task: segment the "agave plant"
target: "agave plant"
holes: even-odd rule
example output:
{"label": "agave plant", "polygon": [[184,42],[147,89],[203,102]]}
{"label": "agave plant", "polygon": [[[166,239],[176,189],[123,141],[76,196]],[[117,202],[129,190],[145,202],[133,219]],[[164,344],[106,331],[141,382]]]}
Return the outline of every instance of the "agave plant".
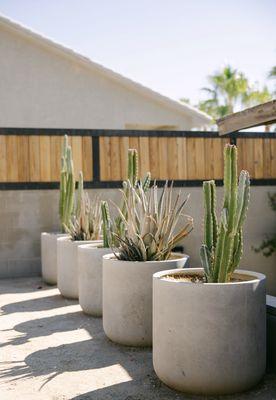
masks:
{"label": "agave plant", "polygon": [[[134,261],[157,261],[169,259],[173,248],[185,237],[189,234],[193,226],[193,219],[182,213],[188,198],[182,199],[181,192],[178,193],[175,200],[173,200],[173,186],[164,185],[160,198],[158,199],[158,189],[156,184],[146,191],[142,183],[138,183],[136,188],[128,179],[126,186],[128,196],[126,196],[126,190],[121,191],[124,199],[127,215],[127,219],[118,207],[118,211],[123,221],[126,230],[124,237],[120,237],[117,233],[113,233],[120,245],[119,252],[115,254],[119,260]],[[177,225],[183,217],[185,223],[178,230]]]}
{"label": "agave plant", "polygon": [[242,227],[245,220],[249,202],[249,193],[250,185],[249,174],[246,170],[241,171],[238,182],[237,175],[237,150],[236,146],[227,144],[224,150],[224,200],[221,215],[220,223],[217,222],[216,209],[216,187],[214,181],[204,181],[203,186],[205,211],[204,226],[204,243],[201,247],[200,255],[207,282],[228,282],[231,278],[232,274],[238,266],[242,255],[243,247],[243,236]]}
{"label": "agave plant", "polygon": [[101,227],[101,204],[99,199],[97,196],[92,202],[87,193],[83,188],[83,176],[81,171],[79,177],[77,197],[77,201],[74,215],[69,222],[69,224],[64,226],[66,232],[71,236],[72,240],[82,241],[92,240],[96,240],[100,239]]}

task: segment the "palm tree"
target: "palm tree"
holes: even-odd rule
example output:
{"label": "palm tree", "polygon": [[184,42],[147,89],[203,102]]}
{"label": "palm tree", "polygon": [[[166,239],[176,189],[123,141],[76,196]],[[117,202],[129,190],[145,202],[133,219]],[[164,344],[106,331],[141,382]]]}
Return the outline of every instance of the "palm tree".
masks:
{"label": "palm tree", "polygon": [[211,115],[215,118],[223,117],[227,114],[233,113],[238,103],[242,101],[243,96],[247,93],[249,85],[248,81],[244,74],[236,69],[232,68],[229,64],[221,70],[207,77],[211,87],[204,87],[202,90],[210,96],[206,101],[202,101],[199,105],[202,110],[211,112]]}
{"label": "palm tree", "polygon": [[[221,70],[207,77],[211,87],[206,87],[202,89],[209,97],[207,100],[199,102],[198,107],[210,115],[215,119],[219,118],[243,108],[259,104],[271,100],[271,94],[266,86],[260,89],[257,84],[253,85],[250,84],[246,76],[241,72],[233,68],[229,64]],[[276,73],[276,67],[274,71]]]}

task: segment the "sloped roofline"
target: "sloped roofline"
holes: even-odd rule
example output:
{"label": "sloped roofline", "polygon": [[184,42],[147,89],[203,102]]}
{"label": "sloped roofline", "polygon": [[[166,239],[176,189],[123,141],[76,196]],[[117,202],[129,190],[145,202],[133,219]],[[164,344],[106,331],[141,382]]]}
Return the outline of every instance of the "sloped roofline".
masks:
{"label": "sloped roofline", "polygon": [[166,107],[174,110],[183,115],[192,117],[195,123],[197,123],[202,126],[210,123],[212,119],[210,116],[190,105],[172,99],[157,92],[110,69],[105,67],[100,64],[93,61],[89,58],[80,54],[72,49],[56,42],[53,40],[40,34],[1,14],[0,15],[0,25],[7,29],[11,30],[24,37],[30,39],[55,51],[59,54],[70,58],[98,72],[108,78],[146,97],[151,99],[160,104]]}

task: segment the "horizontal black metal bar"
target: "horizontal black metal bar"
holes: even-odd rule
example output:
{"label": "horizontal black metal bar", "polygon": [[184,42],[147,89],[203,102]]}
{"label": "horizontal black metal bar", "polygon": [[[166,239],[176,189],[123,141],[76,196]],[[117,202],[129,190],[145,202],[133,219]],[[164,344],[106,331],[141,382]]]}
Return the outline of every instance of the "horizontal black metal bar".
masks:
{"label": "horizontal black metal bar", "polygon": [[169,131],[147,130],[131,130],[97,129],[77,129],[55,128],[10,128],[0,127],[0,135],[20,135],[57,136],[62,136],[66,134],[69,136],[92,136],[96,137],[103,136],[112,137],[117,136],[124,137],[128,136],[141,137],[179,137],[222,138],[228,137],[235,138],[276,138],[276,132],[236,132],[223,136],[219,136],[218,132],[214,131]]}
{"label": "horizontal black metal bar", "polygon": [[[38,190],[55,189],[59,189],[59,182],[0,182],[0,190]],[[84,182],[84,187],[88,189],[105,189],[118,188],[122,187],[122,181],[99,181],[95,182]],[[174,180],[174,187],[201,187],[204,180]],[[276,186],[276,179],[270,178],[268,179],[251,179],[251,186]],[[157,180],[156,182],[158,186],[164,185],[166,181],[164,180]],[[217,186],[223,186],[223,180],[216,180]]]}

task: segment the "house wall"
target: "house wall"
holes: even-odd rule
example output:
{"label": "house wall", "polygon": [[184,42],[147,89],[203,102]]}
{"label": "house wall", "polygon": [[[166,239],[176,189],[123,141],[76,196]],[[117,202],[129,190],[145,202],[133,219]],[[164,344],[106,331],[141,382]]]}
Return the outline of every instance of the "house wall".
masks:
{"label": "house wall", "polygon": [[0,127],[90,128],[123,129],[128,126],[171,126],[181,130],[190,129],[195,126],[189,111],[186,117],[174,110],[164,106],[136,92],[131,90],[84,65],[82,65],[71,57],[62,56],[54,49],[49,46],[39,44],[35,41],[24,38],[5,28],[0,27]]}
{"label": "house wall", "polygon": [[[36,275],[40,275],[40,232],[45,231],[58,231],[58,200],[59,192],[54,190],[21,191],[0,191],[0,218],[1,222],[0,241],[0,278]],[[276,187],[262,186],[251,188],[251,197],[250,206],[244,232],[245,241],[243,258],[241,264],[242,268],[266,273],[268,281],[268,292],[276,296],[276,254],[268,258],[254,252],[251,247],[261,243],[265,235],[275,232],[275,215],[268,205],[267,192],[274,192]],[[191,194],[186,212],[194,218],[195,229],[184,242],[185,251],[191,256],[191,266],[200,267],[199,253],[202,237],[202,222],[203,218],[202,189],[198,188],[185,188],[182,192]],[[119,200],[119,190],[111,189],[94,190],[89,190],[90,195],[100,194],[102,198],[115,201]],[[222,188],[218,188],[218,204],[220,204],[222,196]],[[179,190],[175,189],[175,193]]]}

